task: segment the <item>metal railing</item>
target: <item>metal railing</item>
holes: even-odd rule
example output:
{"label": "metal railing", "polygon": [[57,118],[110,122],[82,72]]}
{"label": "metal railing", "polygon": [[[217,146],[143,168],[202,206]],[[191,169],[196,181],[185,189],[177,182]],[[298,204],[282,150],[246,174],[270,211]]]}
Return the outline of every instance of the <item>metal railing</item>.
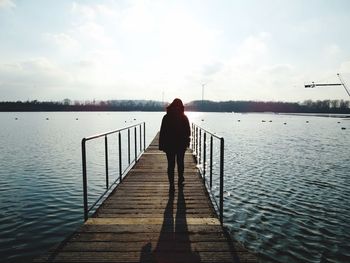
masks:
{"label": "metal railing", "polygon": [[[84,219],[85,221],[89,218],[89,213],[103,197],[117,182],[119,179],[119,183],[121,182],[126,171],[128,171],[131,166],[136,163],[139,158],[146,147],[146,129],[145,122],[140,123],[120,129],[111,131],[104,133],[88,137],[82,139],[81,143],[82,147],[82,162],[83,184],[84,211]],[[86,142],[95,139],[104,137],[104,144],[105,152],[104,150],[105,160],[105,171],[106,189],[97,200],[89,208],[88,203],[87,180],[86,148]],[[119,177],[111,184],[109,184],[109,173],[108,150],[108,136],[114,134],[118,134],[118,155]],[[122,157],[122,133],[120,132],[127,130],[127,143],[128,165],[123,172]],[[134,131],[134,158],[135,159],[131,160],[131,132],[132,128]],[[137,131],[139,128],[139,143],[137,137]],[[139,154],[138,151],[138,143],[139,145]],[[142,139],[142,134],[143,136],[143,142]]]}
{"label": "metal railing", "polygon": [[[216,135],[212,133],[193,123],[191,132],[192,137],[191,146],[193,153],[196,158],[197,165],[202,176],[205,185],[210,193],[214,196],[212,192],[213,180],[213,161],[214,157],[213,150],[213,139],[218,140],[219,144],[219,205],[215,198],[213,198],[218,210],[220,222],[223,224],[223,213],[224,191],[224,138]],[[209,169],[209,186],[206,178],[207,174],[207,165]],[[207,162],[207,148],[209,151],[209,165]],[[207,144],[207,137],[210,137],[209,147]]]}

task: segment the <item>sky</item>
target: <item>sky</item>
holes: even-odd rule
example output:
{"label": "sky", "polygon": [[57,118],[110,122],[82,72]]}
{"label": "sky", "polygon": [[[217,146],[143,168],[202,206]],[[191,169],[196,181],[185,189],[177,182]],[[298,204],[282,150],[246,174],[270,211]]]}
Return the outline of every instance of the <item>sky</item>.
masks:
{"label": "sky", "polygon": [[185,102],[202,99],[218,101],[233,100],[280,101],[295,101],[331,99],[350,99],[341,86],[305,89],[303,85],[312,81],[330,83],[339,81],[336,74],[340,72],[345,81],[350,83],[350,1],[344,0],[247,0],[243,1],[227,0],[182,0],[176,1],[156,0],[152,1],[106,0],[94,1],[0,0],[0,101],[33,100],[62,100],[66,98],[73,100],[139,99],[172,101],[177,96]]}

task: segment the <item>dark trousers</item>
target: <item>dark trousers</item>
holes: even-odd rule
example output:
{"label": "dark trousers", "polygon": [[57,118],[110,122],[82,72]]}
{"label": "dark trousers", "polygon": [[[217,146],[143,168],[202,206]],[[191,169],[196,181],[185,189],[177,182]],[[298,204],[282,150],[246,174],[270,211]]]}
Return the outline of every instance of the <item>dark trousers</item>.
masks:
{"label": "dark trousers", "polygon": [[171,152],[166,152],[167,159],[168,163],[168,167],[167,171],[169,180],[169,183],[172,184],[174,183],[174,179],[175,161],[176,158],[177,163],[178,177],[180,178],[178,179],[183,178],[184,172],[184,160],[185,150],[181,150],[183,151]]}

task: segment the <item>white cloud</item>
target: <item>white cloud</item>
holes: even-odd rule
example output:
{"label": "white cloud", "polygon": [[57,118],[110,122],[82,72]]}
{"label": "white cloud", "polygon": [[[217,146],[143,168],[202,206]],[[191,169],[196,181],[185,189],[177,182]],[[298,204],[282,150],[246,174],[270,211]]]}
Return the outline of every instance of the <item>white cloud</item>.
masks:
{"label": "white cloud", "polygon": [[89,21],[78,26],[74,29],[72,30],[81,38],[83,38],[87,46],[100,45],[112,45],[114,41],[113,40],[108,34],[105,29],[105,27],[93,21]]}
{"label": "white cloud", "polygon": [[3,8],[15,8],[16,6],[15,2],[12,0],[0,0],[0,9]]}
{"label": "white cloud", "polygon": [[293,67],[292,65],[288,64],[277,64],[270,66],[261,68],[260,71],[261,73],[265,74],[281,76],[285,77],[285,75],[292,73]]}
{"label": "white cloud", "polygon": [[76,49],[80,47],[80,44],[76,39],[69,35],[65,33],[61,33],[55,34],[48,33],[43,36],[48,40],[60,48],[64,50],[72,50]]}
{"label": "white cloud", "polygon": [[95,10],[92,6],[81,4],[74,2],[73,1],[71,10],[73,15],[81,19],[94,20],[96,16],[96,14]]}
{"label": "white cloud", "polygon": [[39,98],[43,99],[48,98],[52,98],[54,95],[65,91],[69,85],[72,79],[69,73],[65,72],[62,68],[44,57],[40,57],[13,63],[4,64],[0,65],[0,80],[1,78],[0,88],[1,94],[6,94],[7,98],[4,99],[16,99],[16,97],[10,98],[13,93],[22,99],[31,98]]}
{"label": "white cloud", "polygon": [[346,73],[350,74],[350,61],[344,61],[346,62],[342,62],[339,68],[339,71],[342,73]]}

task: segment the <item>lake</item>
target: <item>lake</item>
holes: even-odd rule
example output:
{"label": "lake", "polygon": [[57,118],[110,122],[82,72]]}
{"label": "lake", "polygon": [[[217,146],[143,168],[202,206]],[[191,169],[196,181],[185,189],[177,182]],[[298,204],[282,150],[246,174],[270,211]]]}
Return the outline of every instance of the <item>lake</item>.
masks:
{"label": "lake", "polygon": [[[268,114],[200,113],[191,112],[187,114],[191,121],[225,138],[225,186],[224,221],[233,236],[248,248],[261,256],[263,262],[349,262],[350,258],[350,177],[350,121],[340,118]],[[150,142],[159,129],[163,113],[135,112],[42,112],[38,113],[0,113],[0,234],[0,248],[1,262],[23,262],[44,252],[76,229],[83,221],[82,177],[81,172],[81,138],[88,136],[146,121],[146,143]],[[104,178],[103,139],[88,145],[89,202],[104,191]],[[117,178],[118,172],[111,167],[111,177]],[[111,149],[117,143],[111,139]],[[114,158],[111,150],[111,163]]]}

